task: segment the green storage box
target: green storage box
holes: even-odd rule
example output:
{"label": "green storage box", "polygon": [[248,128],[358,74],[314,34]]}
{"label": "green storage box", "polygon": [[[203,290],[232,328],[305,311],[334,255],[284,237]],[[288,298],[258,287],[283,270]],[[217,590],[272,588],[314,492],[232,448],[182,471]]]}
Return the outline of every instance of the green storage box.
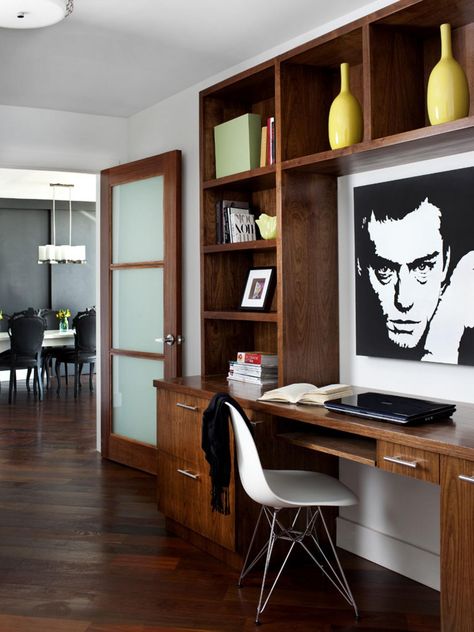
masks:
{"label": "green storage box", "polygon": [[261,116],[257,114],[245,114],[214,127],[216,178],[225,176],[259,167],[260,163],[261,123]]}

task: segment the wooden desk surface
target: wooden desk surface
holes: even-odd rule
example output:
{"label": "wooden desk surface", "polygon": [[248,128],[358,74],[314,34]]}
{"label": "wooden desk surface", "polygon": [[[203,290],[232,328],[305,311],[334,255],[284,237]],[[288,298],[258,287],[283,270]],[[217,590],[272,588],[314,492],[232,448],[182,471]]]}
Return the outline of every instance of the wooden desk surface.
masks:
{"label": "wooden desk surface", "polygon": [[[374,439],[378,439],[474,461],[474,405],[456,403],[457,409],[450,420],[416,426],[404,426],[346,415],[333,413],[320,406],[288,405],[256,401],[261,392],[259,387],[237,382],[230,384],[221,376],[212,377],[193,376],[163,380],[154,380],[154,386],[160,388],[194,396],[212,397],[216,392],[226,392],[237,399],[243,406],[278,416]],[[356,388],[354,392],[362,392],[377,389],[367,388]]]}

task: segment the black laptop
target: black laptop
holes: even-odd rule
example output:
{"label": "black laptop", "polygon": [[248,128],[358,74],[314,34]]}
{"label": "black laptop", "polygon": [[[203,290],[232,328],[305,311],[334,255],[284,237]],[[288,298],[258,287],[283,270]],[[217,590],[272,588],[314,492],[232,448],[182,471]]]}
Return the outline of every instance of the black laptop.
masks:
{"label": "black laptop", "polygon": [[450,417],[454,412],[456,408],[454,404],[447,404],[414,398],[371,392],[366,392],[324,402],[325,407],[332,411],[383,421],[401,424],[410,424],[430,422]]}

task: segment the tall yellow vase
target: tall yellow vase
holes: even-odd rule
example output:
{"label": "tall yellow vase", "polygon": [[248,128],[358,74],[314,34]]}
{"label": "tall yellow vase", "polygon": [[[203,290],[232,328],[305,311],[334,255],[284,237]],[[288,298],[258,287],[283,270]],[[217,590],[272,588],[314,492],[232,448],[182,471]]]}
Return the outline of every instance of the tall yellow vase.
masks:
{"label": "tall yellow vase", "polygon": [[427,107],[430,124],[434,125],[458,119],[467,116],[469,112],[469,89],[466,76],[461,66],[454,58],[452,52],[451,29],[450,24],[442,24],[440,28],[441,34],[441,58],[432,71],[428,80],[427,95]]}
{"label": "tall yellow vase", "polygon": [[332,149],[342,148],[360,142],[363,136],[363,120],[361,107],[355,96],[350,92],[349,79],[349,63],[342,63],[340,67],[341,77],[341,88],[340,92],[333,102],[330,109],[328,122],[329,142]]}

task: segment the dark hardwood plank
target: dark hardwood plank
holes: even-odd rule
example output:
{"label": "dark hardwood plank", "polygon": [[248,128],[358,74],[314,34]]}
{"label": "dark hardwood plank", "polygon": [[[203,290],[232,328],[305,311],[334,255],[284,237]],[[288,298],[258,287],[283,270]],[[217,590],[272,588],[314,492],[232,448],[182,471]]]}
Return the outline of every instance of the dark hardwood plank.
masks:
{"label": "dark hardwood plank", "polygon": [[[154,476],[102,459],[95,449],[95,395],[84,388],[76,401],[71,388],[57,398],[53,388],[46,392],[45,400],[40,404],[19,385],[16,403],[8,406],[8,391],[2,386],[0,400],[0,632],[223,632],[255,631],[254,618],[260,573],[251,575],[242,590],[236,588],[237,571],[166,531],[163,517],[156,509]],[[313,566],[293,563],[284,573],[262,619],[268,632],[286,631],[337,632],[352,630],[378,632],[435,632],[439,631],[438,593],[342,551],[343,562],[363,615],[357,624],[350,609]]]}

